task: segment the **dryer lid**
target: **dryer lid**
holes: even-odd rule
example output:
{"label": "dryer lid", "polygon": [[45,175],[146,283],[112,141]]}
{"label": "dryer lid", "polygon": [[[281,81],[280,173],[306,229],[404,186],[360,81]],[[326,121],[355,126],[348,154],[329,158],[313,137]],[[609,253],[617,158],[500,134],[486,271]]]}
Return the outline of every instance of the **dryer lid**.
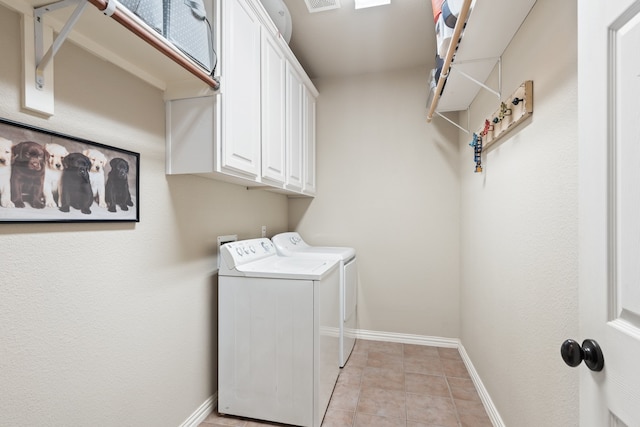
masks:
{"label": "dryer lid", "polygon": [[297,232],[286,232],[273,236],[272,241],[278,253],[283,256],[298,256],[322,259],[336,259],[346,261],[356,256],[354,248],[346,247],[314,246],[308,245]]}

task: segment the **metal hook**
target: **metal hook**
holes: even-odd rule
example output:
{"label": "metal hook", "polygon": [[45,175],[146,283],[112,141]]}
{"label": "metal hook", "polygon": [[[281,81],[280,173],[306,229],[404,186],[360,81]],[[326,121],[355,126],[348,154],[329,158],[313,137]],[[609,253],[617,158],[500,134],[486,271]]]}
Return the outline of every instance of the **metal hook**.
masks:
{"label": "metal hook", "polygon": [[504,119],[504,117],[512,114],[512,111],[509,107],[508,109],[506,105],[503,101],[501,104],[499,115],[500,120]]}
{"label": "metal hook", "polygon": [[477,133],[473,133],[473,138],[471,142],[468,144],[472,147],[474,147],[478,144],[479,140],[481,143],[481,141],[478,134]]}
{"label": "metal hook", "polygon": [[494,130],[494,126],[488,121],[490,120],[485,120],[485,125],[483,130],[481,133],[482,136],[486,136],[487,133]]}

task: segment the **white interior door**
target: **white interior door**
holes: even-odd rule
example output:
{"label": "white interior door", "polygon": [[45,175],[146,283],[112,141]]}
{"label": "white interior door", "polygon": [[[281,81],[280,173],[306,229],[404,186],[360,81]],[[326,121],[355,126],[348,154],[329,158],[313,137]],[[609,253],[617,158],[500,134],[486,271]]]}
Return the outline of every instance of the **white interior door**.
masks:
{"label": "white interior door", "polygon": [[579,51],[578,79],[579,83],[580,227],[580,296],[581,338],[591,338],[599,343],[604,356],[604,369],[596,373],[580,365],[580,427],[625,426],[640,426],[640,0],[578,0]]}

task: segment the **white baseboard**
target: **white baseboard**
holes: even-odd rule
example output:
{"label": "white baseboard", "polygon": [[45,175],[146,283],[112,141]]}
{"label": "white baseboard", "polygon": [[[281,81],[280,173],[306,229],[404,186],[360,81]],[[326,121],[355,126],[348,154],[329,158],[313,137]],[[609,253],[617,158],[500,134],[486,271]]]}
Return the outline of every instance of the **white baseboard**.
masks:
{"label": "white baseboard", "polygon": [[505,425],[487,390],[481,380],[463,345],[461,343],[458,349],[465,364],[478,393],[488,415],[494,427],[505,427]]}
{"label": "white baseboard", "polygon": [[458,348],[461,343],[458,339],[407,334],[373,331],[357,329],[356,332],[356,338],[360,339],[393,342],[408,344],[426,345],[439,347]]}
{"label": "white baseboard", "polygon": [[393,342],[408,344],[426,345],[438,347],[457,348],[468,371],[488,415],[494,427],[506,427],[486,388],[482,382],[479,375],[459,339],[395,333],[382,332],[362,330],[357,330],[356,334],[356,338],[360,339]]}
{"label": "white baseboard", "polygon": [[212,413],[216,406],[217,402],[218,393],[216,392],[211,396],[203,403],[200,406],[195,412],[190,415],[188,419],[183,422],[179,427],[196,427],[208,417]]}

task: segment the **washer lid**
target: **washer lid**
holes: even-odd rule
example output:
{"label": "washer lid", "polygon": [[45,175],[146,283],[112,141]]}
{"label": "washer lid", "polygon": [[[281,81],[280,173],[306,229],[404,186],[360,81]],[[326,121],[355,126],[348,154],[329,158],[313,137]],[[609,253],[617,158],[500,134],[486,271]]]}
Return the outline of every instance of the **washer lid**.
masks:
{"label": "washer lid", "polygon": [[286,232],[273,236],[272,241],[279,255],[286,256],[298,256],[310,258],[327,259],[335,259],[345,261],[355,257],[355,248],[346,247],[311,246],[309,246],[297,232]]}
{"label": "washer lid", "polygon": [[246,277],[273,278],[307,280],[320,280],[338,266],[338,260],[305,258],[280,256],[275,256],[236,266],[236,270]]}

